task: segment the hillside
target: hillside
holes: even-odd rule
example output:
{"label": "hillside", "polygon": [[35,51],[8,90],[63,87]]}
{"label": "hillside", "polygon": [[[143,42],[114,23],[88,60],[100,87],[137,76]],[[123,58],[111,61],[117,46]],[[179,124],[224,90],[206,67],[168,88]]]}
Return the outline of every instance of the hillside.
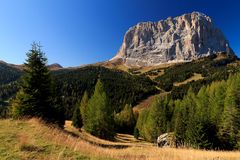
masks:
{"label": "hillside", "polygon": [[130,73],[149,77],[155,82],[156,82],[158,87],[162,90],[167,92],[171,92],[171,94],[174,99],[181,98],[185,95],[190,85],[196,93],[200,88],[203,85],[209,84],[214,81],[226,80],[230,74],[233,74],[239,72],[239,62],[236,56],[229,56],[225,53],[220,53],[218,54],[202,58],[191,62],[181,63],[177,63],[169,65],[163,65],[151,67],[152,68],[148,67],[147,70],[145,68],[141,68],[129,69]]}
{"label": "hillside", "polygon": [[3,109],[2,106],[5,106],[9,103],[5,102],[10,98],[16,93],[18,89],[17,84],[17,80],[21,77],[22,73],[22,71],[16,68],[15,68],[8,64],[2,61],[0,61],[0,108],[0,116],[1,114]]}
{"label": "hillside", "polygon": [[118,112],[123,108],[126,103],[134,105],[138,103],[139,101],[144,99],[151,95],[159,92],[156,87],[156,83],[150,80],[148,77],[133,75],[126,72],[114,69],[108,69],[104,67],[92,66],[82,67],[84,68],[74,69],[66,69],[53,72],[54,76],[56,80],[57,88],[57,92],[59,97],[65,97],[61,100],[66,110],[66,116],[70,118],[76,103],[81,100],[81,98],[83,95],[84,91],[87,91],[90,96],[93,93],[94,87],[97,80],[99,78],[103,81],[106,91],[111,101],[110,103],[116,112]]}
{"label": "hillside", "polygon": [[[169,160],[210,160],[208,159],[236,160],[240,157],[240,153],[238,152],[207,151],[187,149],[158,148],[154,146],[145,145],[137,146],[138,143],[132,142],[130,147],[120,149],[112,148],[104,148],[97,145],[90,144],[77,135],[70,131],[64,131],[44,125],[36,119],[24,120],[13,120],[8,119],[4,120],[0,120],[0,135],[2,143],[0,143],[0,155],[1,159],[34,159],[39,160],[46,159],[50,160],[59,159],[63,160],[76,159],[92,159],[97,160],[101,159],[108,160],[120,159],[129,160],[141,159],[148,160],[156,160],[160,159]],[[102,140],[102,143],[109,143]],[[116,146],[120,142],[115,142]],[[98,141],[95,137],[92,139]],[[82,134],[79,131],[78,134]],[[113,146],[114,142],[112,142]]]}
{"label": "hillside", "polygon": [[0,85],[8,84],[9,83],[15,81],[20,77],[22,73],[21,70],[15,68],[11,66],[4,62],[0,62]]}

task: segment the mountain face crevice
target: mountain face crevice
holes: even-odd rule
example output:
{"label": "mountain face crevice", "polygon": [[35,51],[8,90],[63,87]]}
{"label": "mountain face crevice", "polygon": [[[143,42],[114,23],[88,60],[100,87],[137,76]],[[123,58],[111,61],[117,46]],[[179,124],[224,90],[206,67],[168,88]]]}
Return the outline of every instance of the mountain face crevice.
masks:
{"label": "mountain face crevice", "polygon": [[194,12],[173,18],[170,17],[165,20],[162,20],[158,22],[147,22],[139,23],[135,26],[131,27],[126,33],[121,47],[118,53],[110,61],[122,60],[123,63],[128,66],[152,66],[161,64],[165,63],[178,62],[190,61],[195,59],[214,54],[221,52],[226,52],[230,54],[234,54],[222,32],[214,25],[210,17],[198,12]]}

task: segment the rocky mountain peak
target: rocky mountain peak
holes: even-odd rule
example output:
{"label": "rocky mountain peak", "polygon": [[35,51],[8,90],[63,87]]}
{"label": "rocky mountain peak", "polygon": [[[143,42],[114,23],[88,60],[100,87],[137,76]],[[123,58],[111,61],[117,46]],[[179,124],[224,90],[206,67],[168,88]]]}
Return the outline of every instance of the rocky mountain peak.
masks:
{"label": "rocky mountain peak", "polygon": [[196,12],[192,12],[184,15],[173,18],[170,17],[165,20],[161,20],[157,22],[142,22],[130,28],[126,33],[124,37],[122,45],[119,51],[114,58],[113,57],[110,61],[122,60],[123,63],[128,66],[150,66],[173,62],[179,62],[190,61],[202,57],[221,52],[226,52],[230,54],[233,54],[228,42],[221,31],[217,28],[216,28],[211,19],[211,18],[202,13]]}

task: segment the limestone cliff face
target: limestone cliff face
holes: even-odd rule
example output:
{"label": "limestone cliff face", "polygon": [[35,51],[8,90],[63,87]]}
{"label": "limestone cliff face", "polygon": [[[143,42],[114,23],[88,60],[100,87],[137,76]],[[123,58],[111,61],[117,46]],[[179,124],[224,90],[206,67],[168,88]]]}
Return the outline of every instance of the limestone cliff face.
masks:
{"label": "limestone cliff face", "polygon": [[189,61],[205,56],[213,54],[220,52],[227,52],[230,54],[234,54],[229,46],[228,42],[221,31],[215,27],[210,17],[198,12],[192,12],[194,13],[185,14],[181,16],[173,18],[167,18],[166,20],[162,20],[158,22],[149,22],[139,23],[135,26],[131,27],[127,32],[124,37],[123,43],[118,53],[112,60],[117,60],[121,59],[125,65],[130,66],[151,66],[171,62],[176,62]]}

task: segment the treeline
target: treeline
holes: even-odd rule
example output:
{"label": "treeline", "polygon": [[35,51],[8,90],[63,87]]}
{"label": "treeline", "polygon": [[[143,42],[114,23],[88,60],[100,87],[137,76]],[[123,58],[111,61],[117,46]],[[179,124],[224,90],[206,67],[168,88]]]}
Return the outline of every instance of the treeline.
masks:
{"label": "treeline", "polygon": [[130,104],[134,105],[141,100],[144,99],[150,95],[157,93],[158,91],[155,86],[157,84],[148,78],[141,76],[132,75],[128,73],[121,71],[117,70],[113,70],[98,66],[89,66],[81,68],[70,70],[60,70],[54,72],[54,77],[56,84],[58,96],[62,98],[60,100],[65,109],[66,119],[71,119],[76,103],[81,100],[85,91],[88,92],[89,96],[93,95],[94,91],[94,86],[99,78],[104,85],[104,89],[109,98],[111,106],[115,112],[120,112],[124,108],[125,104]]}
{"label": "treeline", "polygon": [[139,131],[140,135],[150,142],[155,142],[158,135],[168,132],[174,132],[177,145],[183,145],[197,148],[214,149],[225,149],[230,150],[235,149],[239,149],[240,141],[240,73],[232,75],[225,81],[224,80],[211,83],[210,85],[202,86],[196,95],[193,91],[191,87],[185,96],[181,99],[174,100],[169,97],[157,97],[149,109],[146,109],[140,113],[136,126]]}

